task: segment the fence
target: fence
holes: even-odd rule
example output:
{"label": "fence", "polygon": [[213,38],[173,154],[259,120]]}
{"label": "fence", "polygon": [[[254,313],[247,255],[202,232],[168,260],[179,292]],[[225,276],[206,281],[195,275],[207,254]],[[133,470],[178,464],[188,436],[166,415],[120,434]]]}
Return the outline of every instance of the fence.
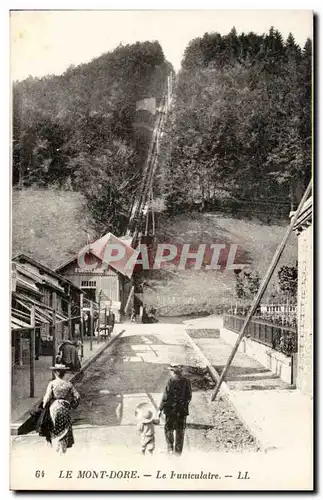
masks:
{"label": "fence", "polygon": [[[246,335],[250,337],[253,340],[285,354],[289,356],[297,352],[297,330],[293,328],[280,325],[276,325],[268,322],[257,319],[252,319],[249,324],[246,330]],[[224,327],[235,332],[240,332],[246,318],[240,316],[224,314]]]}

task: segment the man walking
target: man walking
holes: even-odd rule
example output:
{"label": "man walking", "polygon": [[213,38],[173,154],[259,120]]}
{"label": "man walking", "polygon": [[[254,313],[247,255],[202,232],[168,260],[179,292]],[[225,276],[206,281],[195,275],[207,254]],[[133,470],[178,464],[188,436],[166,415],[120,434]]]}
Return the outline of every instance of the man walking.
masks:
{"label": "man walking", "polygon": [[[181,455],[183,447],[185,429],[186,425],[186,418],[189,413],[188,409],[192,396],[191,384],[188,378],[187,378],[182,375],[183,367],[180,365],[176,365],[172,364],[170,367],[171,375],[167,383],[161,402],[159,409],[159,417],[163,411],[165,415],[165,425],[164,429],[168,452]],[[175,433],[175,449],[174,446],[174,431]]]}

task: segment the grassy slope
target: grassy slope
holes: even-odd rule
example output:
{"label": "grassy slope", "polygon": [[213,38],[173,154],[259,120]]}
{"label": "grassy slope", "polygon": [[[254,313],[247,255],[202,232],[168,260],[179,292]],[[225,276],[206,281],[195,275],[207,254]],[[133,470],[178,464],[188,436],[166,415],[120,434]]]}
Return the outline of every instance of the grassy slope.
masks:
{"label": "grassy slope", "polygon": [[[77,193],[55,191],[53,190],[30,189],[13,192],[12,229],[12,255],[22,252],[28,253],[38,260],[54,268],[76,253],[86,241],[85,230],[89,227],[87,214],[83,206],[83,198]],[[158,241],[170,241],[186,243],[210,243],[216,241],[239,244],[246,252],[252,267],[258,270],[262,277],[277,246],[280,242],[286,226],[273,225],[269,226],[256,221],[247,221],[214,214],[181,215],[173,219],[161,217],[158,224]],[[156,306],[160,315],[177,315],[201,312],[212,312],[212,308],[219,302],[235,294],[235,280],[233,272],[205,271],[190,270],[155,273],[149,279],[150,287],[145,294],[145,301]],[[297,237],[293,235],[283,255],[280,265],[294,264],[297,258]]]}
{"label": "grassy slope", "polygon": [[66,260],[76,253],[86,242],[87,215],[83,207],[83,198],[79,193],[40,189],[28,189],[20,191],[14,190],[12,197],[12,252],[13,256],[20,252],[27,253],[44,264],[53,268]]}
{"label": "grassy slope", "polygon": [[[186,215],[178,216],[172,219],[162,218],[159,222],[160,229],[158,235],[159,241],[170,241],[194,244],[202,243],[220,242],[237,244],[246,252],[251,269],[257,269],[262,278],[281,239],[286,229],[286,224],[269,226],[255,220],[249,221],[216,214],[196,214],[191,216]],[[230,297],[235,297],[235,277],[233,271],[207,271],[190,269],[181,271],[173,269],[170,273],[165,271],[151,276],[145,299],[147,303],[153,305],[157,308],[160,315],[177,315],[203,312],[212,312],[215,305],[223,301],[230,301]],[[285,265],[294,265],[297,258],[297,237],[293,234],[285,250],[278,267]],[[277,277],[275,273],[270,285],[268,293],[277,285]]]}

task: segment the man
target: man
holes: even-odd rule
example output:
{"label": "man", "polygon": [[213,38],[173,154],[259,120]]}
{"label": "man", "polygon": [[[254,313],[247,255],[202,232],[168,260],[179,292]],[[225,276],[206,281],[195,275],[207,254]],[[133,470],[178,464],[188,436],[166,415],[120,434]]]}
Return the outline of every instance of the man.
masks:
{"label": "man", "polygon": [[[164,427],[168,453],[172,453],[175,451],[175,454],[181,455],[183,447],[184,437],[186,422],[186,418],[189,413],[188,409],[192,396],[191,382],[182,375],[183,367],[180,365],[176,365],[172,364],[170,367],[171,376],[167,383],[161,402],[159,409],[159,418],[163,411],[165,415],[165,427]],[[174,431],[175,433],[175,450],[174,448]]]}
{"label": "man", "polygon": [[81,367],[81,363],[78,355],[78,351],[74,341],[72,342],[69,340],[65,340],[60,346],[58,352],[60,359],[60,363],[64,365],[69,368],[73,372],[78,372]]}

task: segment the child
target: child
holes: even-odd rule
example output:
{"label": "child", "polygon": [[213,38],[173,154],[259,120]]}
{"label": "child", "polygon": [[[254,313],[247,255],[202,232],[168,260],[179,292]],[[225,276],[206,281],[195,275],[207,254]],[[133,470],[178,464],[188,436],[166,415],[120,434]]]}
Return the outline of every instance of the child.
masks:
{"label": "child", "polygon": [[152,456],[155,447],[155,430],[154,426],[159,424],[159,419],[153,419],[153,413],[149,410],[144,410],[138,415],[139,421],[137,425],[137,429],[140,434],[142,455],[145,455],[147,449]]}

